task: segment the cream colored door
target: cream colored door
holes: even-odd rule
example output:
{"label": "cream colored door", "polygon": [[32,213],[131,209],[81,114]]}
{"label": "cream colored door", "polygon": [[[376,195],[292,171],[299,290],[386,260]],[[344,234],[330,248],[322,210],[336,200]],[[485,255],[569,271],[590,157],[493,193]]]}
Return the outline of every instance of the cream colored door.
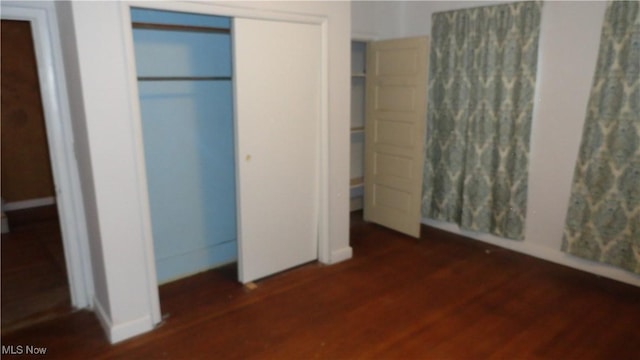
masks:
{"label": "cream colored door", "polygon": [[428,55],[428,37],[417,38],[398,39],[373,42],[369,44],[367,56],[366,115],[365,132],[365,194],[364,217],[366,221],[374,222],[414,237],[420,237],[420,208],[422,187],[424,130],[426,122],[426,110]]}
{"label": "cream colored door", "polygon": [[234,72],[235,82],[238,191],[238,255],[239,281],[246,283],[316,259],[318,246],[320,129],[322,36],[320,25],[235,18],[233,28],[235,68]]}

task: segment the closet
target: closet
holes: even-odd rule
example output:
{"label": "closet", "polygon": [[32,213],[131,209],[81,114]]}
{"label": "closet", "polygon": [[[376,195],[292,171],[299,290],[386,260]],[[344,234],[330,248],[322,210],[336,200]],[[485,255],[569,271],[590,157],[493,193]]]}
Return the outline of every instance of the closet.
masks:
{"label": "closet", "polygon": [[237,260],[236,194],[231,35],[231,18],[143,9],[132,9],[131,13],[147,178],[157,275],[159,284],[165,282]]}
{"label": "closet", "polygon": [[322,136],[327,120],[323,114],[323,80],[327,73],[323,66],[323,32],[320,24],[236,17],[232,18],[208,15],[133,8],[131,15],[140,108],[140,113],[154,252],[158,282],[165,282],[228,263],[237,261],[239,281],[246,283],[317,259],[320,234],[321,180],[327,174],[322,169],[323,150],[328,140]]}

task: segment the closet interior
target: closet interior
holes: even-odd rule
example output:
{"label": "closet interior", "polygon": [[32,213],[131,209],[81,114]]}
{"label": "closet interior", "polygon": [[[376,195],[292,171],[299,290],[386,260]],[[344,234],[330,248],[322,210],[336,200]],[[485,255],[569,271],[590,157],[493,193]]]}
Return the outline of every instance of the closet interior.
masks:
{"label": "closet interior", "polygon": [[364,131],[365,121],[365,97],[366,75],[366,56],[367,42],[363,41],[352,41],[351,46],[351,127],[350,135],[351,143],[350,158],[351,162],[350,173],[350,210],[353,211],[362,209],[364,203],[363,199],[364,193],[364,143],[365,135]]}
{"label": "closet interior", "polygon": [[231,18],[225,17],[133,8],[131,13],[141,116],[147,181],[158,283],[163,283],[237,260],[236,178],[231,36]]}

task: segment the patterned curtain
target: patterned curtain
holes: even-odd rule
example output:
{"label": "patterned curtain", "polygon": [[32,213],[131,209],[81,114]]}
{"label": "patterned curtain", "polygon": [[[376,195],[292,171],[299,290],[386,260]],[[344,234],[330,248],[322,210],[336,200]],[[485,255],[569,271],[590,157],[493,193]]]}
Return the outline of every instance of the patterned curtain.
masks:
{"label": "patterned curtain", "polygon": [[640,274],[640,8],[638,1],[617,1],[608,4],[600,42],[600,50],[578,160],[575,171],[570,203],[567,216],[562,247],[563,251],[585,258],[614,265]]}
{"label": "patterned curtain", "polygon": [[423,217],[458,223],[462,229],[493,234],[509,239],[523,239],[526,208],[529,142],[537,62],[537,53],[541,11],[541,2],[522,2],[509,4],[439,13],[433,15],[426,150],[422,206]]}

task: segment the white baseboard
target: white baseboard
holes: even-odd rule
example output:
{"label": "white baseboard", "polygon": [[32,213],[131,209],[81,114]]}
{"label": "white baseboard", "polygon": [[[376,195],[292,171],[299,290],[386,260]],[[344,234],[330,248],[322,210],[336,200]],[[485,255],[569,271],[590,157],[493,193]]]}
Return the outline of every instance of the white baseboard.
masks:
{"label": "white baseboard", "polygon": [[352,248],[348,245],[347,247],[333,251],[331,253],[330,264],[335,264],[352,258],[353,254]]}
{"label": "white baseboard", "polygon": [[7,211],[19,210],[38,207],[42,206],[51,205],[56,203],[55,197],[45,197],[43,198],[39,198],[20,201],[12,202],[5,203],[2,210]]}
{"label": "white baseboard", "polygon": [[472,239],[487,243],[555,263],[611,279],[640,287],[640,276],[632,274],[633,273],[612,266],[579,258],[563,252],[559,249],[554,249],[538,245],[529,241],[517,241],[502,239],[486,234],[476,234],[463,231],[455,224],[441,222],[423,218],[421,223],[423,224]]}
{"label": "white baseboard", "polygon": [[110,318],[105,312],[103,307],[98,300],[94,297],[93,302],[96,315],[111,344],[117,343],[152,330],[154,327],[150,316],[145,316],[141,318],[115,325],[112,322]]}

